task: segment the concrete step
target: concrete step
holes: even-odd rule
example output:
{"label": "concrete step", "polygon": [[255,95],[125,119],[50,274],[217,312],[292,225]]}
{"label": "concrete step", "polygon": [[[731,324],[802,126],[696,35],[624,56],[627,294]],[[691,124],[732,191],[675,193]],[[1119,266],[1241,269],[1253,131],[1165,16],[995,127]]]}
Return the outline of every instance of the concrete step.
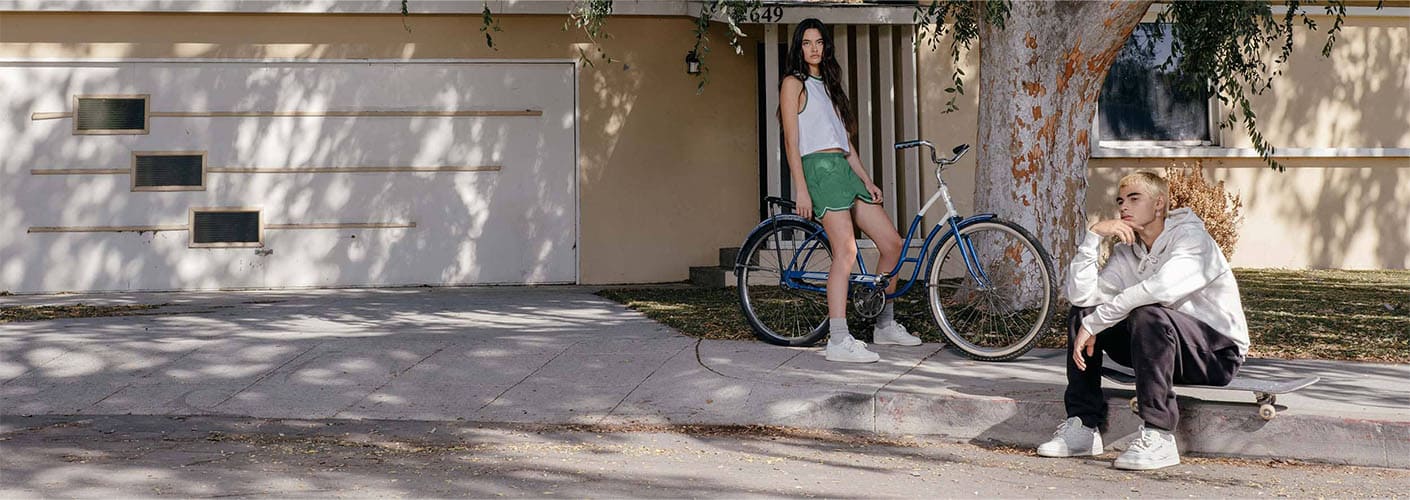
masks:
{"label": "concrete step", "polygon": [[702,266],[698,267],[691,267],[689,272],[690,276],[690,282],[696,286],[708,288],[719,288],[732,287],[736,286],[736,279],[733,273],[733,267],[707,266]]}
{"label": "concrete step", "polygon": [[730,248],[723,248],[719,249],[719,263],[721,267],[732,268],[741,250],[739,247],[732,247]]}

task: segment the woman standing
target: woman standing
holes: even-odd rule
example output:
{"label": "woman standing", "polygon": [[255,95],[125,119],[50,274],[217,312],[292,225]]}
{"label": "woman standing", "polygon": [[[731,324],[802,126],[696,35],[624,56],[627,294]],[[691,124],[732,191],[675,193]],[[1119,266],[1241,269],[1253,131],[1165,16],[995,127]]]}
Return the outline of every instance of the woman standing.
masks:
{"label": "woman standing", "polygon": [[[841,83],[842,70],[836,59],[830,28],[810,17],[797,25],[791,41],[779,98],[785,150],[799,216],[820,219],[831,242],[833,259],[826,288],[830,335],[824,355],[830,361],[870,363],[880,358],[849,333],[845,317],[849,280],[857,253],[854,223],[872,239],[880,252],[878,269],[889,272],[899,260],[902,241],[892,222],[882,207],[882,192],[872,182],[858,155],[851,139],[855,132],[856,120],[850,101]],[[914,346],[922,342],[894,320],[893,303],[887,302],[877,319],[873,339],[874,343]],[[894,292],[897,282],[888,284],[887,294]]]}

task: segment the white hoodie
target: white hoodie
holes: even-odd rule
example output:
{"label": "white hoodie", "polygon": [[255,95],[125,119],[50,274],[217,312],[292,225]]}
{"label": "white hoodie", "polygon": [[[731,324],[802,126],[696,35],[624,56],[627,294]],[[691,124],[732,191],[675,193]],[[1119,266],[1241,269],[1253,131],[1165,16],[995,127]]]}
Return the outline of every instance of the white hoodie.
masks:
{"label": "white hoodie", "polygon": [[1098,270],[1098,252],[1102,237],[1089,230],[1069,268],[1067,290],[1069,301],[1076,306],[1097,308],[1082,321],[1089,331],[1098,334],[1126,318],[1133,309],[1147,304],[1158,304],[1192,316],[1232,339],[1238,347],[1241,355],[1246,355],[1250,343],[1238,287],[1230,267],[1201,220],[1186,207],[1169,211],[1164,229],[1148,251],[1140,244],[1116,244],[1104,268]]}

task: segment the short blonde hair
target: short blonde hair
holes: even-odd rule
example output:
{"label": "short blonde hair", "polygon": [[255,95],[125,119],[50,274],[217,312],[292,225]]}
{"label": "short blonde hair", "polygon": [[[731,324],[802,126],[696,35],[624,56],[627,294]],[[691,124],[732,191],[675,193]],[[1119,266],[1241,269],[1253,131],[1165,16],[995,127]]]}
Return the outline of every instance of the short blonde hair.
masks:
{"label": "short blonde hair", "polygon": [[1145,194],[1148,196],[1165,198],[1167,205],[1169,204],[1169,193],[1168,182],[1161,176],[1153,172],[1143,170],[1127,175],[1120,179],[1118,189],[1133,185],[1137,187],[1144,188]]}

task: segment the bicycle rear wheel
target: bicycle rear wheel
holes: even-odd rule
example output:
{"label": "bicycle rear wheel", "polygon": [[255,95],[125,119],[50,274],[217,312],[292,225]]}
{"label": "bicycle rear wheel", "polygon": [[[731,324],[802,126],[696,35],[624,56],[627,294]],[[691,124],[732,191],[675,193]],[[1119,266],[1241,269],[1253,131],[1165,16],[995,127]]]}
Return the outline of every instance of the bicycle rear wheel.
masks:
{"label": "bicycle rear wheel", "polygon": [[770,344],[790,346],[807,346],[815,344],[827,334],[827,309],[825,292],[827,275],[832,262],[830,245],[816,226],[797,220],[780,220],[767,230],[758,233],[741,248],[744,265],[737,274],[737,285],[742,310],[757,338]]}
{"label": "bicycle rear wheel", "polygon": [[[931,255],[928,279],[929,302],[933,317],[949,343],[971,358],[986,361],[1011,360],[1029,351],[1038,341],[1052,319],[1056,297],[1051,258],[1034,237],[1019,225],[997,218],[963,227],[958,238],[950,237]],[[961,246],[971,248],[972,261],[966,262]]]}

